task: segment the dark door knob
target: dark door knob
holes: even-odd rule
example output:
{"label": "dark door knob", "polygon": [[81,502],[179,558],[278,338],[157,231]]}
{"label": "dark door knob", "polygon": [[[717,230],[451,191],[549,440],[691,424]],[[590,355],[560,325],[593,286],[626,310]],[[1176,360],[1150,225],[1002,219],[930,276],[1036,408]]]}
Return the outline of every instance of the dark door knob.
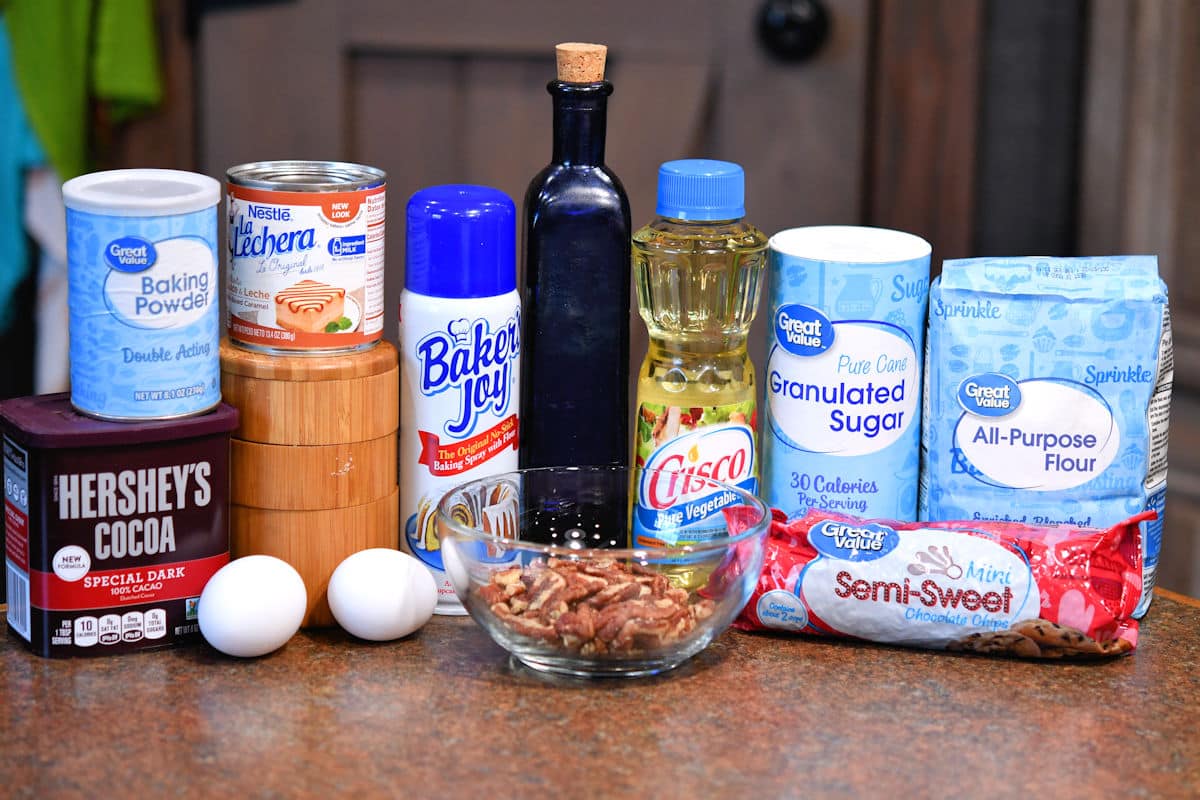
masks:
{"label": "dark door knob", "polygon": [[802,62],[818,51],[827,38],[830,25],[829,14],[821,0],[768,0],[763,4],[758,21],[758,32],[761,43],[775,57],[786,62]]}

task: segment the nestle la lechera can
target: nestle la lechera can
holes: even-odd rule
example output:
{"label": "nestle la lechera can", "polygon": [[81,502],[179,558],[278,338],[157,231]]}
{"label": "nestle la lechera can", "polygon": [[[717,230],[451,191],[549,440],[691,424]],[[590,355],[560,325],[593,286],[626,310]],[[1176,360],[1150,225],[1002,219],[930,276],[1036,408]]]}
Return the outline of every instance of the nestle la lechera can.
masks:
{"label": "nestle la lechera can", "polygon": [[386,175],[382,170],[356,164],[308,161],[268,161],[238,165],[227,170],[228,266],[226,290],[229,340],[243,347],[278,353],[332,352],[368,348],[381,339],[383,323],[385,208]]}
{"label": "nestle la lechera can", "polygon": [[792,516],[817,508],[872,518],[911,520],[916,518],[919,474],[922,362],[931,248],[925,240],[908,233],[870,227],[822,226],[784,230],[770,239],[771,288],[763,450],[763,484],[767,502]]}
{"label": "nestle la lechera can", "polygon": [[185,417],[209,411],[220,402],[218,341],[220,324],[217,297],[217,206],[220,200],[220,184],[207,176],[175,170],[132,169],[89,173],[66,182],[63,187],[67,226],[71,405],[85,415],[112,421],[136,421]]}

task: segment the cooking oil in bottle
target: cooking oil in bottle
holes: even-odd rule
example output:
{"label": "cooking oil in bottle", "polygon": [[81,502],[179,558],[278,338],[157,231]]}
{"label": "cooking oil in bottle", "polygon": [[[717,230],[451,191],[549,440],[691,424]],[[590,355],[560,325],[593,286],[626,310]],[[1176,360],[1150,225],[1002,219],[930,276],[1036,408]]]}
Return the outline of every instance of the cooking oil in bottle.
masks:
{"label": "cooking oil in bottle", "polygon": [[[633,235],[632,256],[639,311],[648,328],[649,347],[638,378],[638,407],[634,438],[635,459],[631,538],[633,546],[678,546],[704,542],[726,534],[723,507],[738,503],[738,498],[713,486],[709,479],[758,493],[757,409],[754,370],[745,345],[758,302],[768,237],[744,219],[744,171],[736,164],[710,160],[683,160],[664,163],[659,172],[656,218]],[[689,586],[703,579],[685,567],[675,577]]]}

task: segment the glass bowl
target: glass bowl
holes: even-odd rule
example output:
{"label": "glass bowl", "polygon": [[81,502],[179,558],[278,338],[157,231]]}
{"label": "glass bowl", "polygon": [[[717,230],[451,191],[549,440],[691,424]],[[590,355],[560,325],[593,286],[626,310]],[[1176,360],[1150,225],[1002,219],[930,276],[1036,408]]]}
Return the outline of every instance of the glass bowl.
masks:
{"label": "glass bowl", "polygon": [[704,541],[686,542],[679,529],[664,528],[652,547],[629,547],[630,470],[619,467],[552,468],[513,471],[477,480],[452,489],[439,503],[437,520],[444,564],[458,596],[469,613],[499,645],[534,670],[581,676],[646,675],[674,668],[700,651],[729,626],[750,597],[761,568],[765,535],[772,520],[768,508],[750,492],[703,477],[663,474],[685,490],[656,511],[658,521],[688,518],[689,512],[720,507],[726,509],[710,518],[714,528]]}

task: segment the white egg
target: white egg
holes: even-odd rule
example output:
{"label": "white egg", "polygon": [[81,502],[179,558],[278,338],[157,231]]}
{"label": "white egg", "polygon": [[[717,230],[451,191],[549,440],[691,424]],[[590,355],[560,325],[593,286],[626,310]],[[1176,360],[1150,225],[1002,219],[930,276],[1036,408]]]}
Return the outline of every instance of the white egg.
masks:
{"label": "white egg", "polygon": [[374,548],[358,552],[343,560],[331,575],[327,591],[328,602],[334,617],[345,630],[359,638],[376,641],[386,641],[409,635],[427,623],[432,616],[437,600],[436,584],[429,570],[415,558],[397,550]]}
{"label": "white egg", "polygon": [[274,651],[285,644],[298,630],[306,612],[307,594],[303,579],[292,566],[278,558],[262,555],[250,555],[231,561],[212,576],[205,586],[199,599],[198,620],[201,633],[213,647],[229,655],[241,657],[255,657]]}

